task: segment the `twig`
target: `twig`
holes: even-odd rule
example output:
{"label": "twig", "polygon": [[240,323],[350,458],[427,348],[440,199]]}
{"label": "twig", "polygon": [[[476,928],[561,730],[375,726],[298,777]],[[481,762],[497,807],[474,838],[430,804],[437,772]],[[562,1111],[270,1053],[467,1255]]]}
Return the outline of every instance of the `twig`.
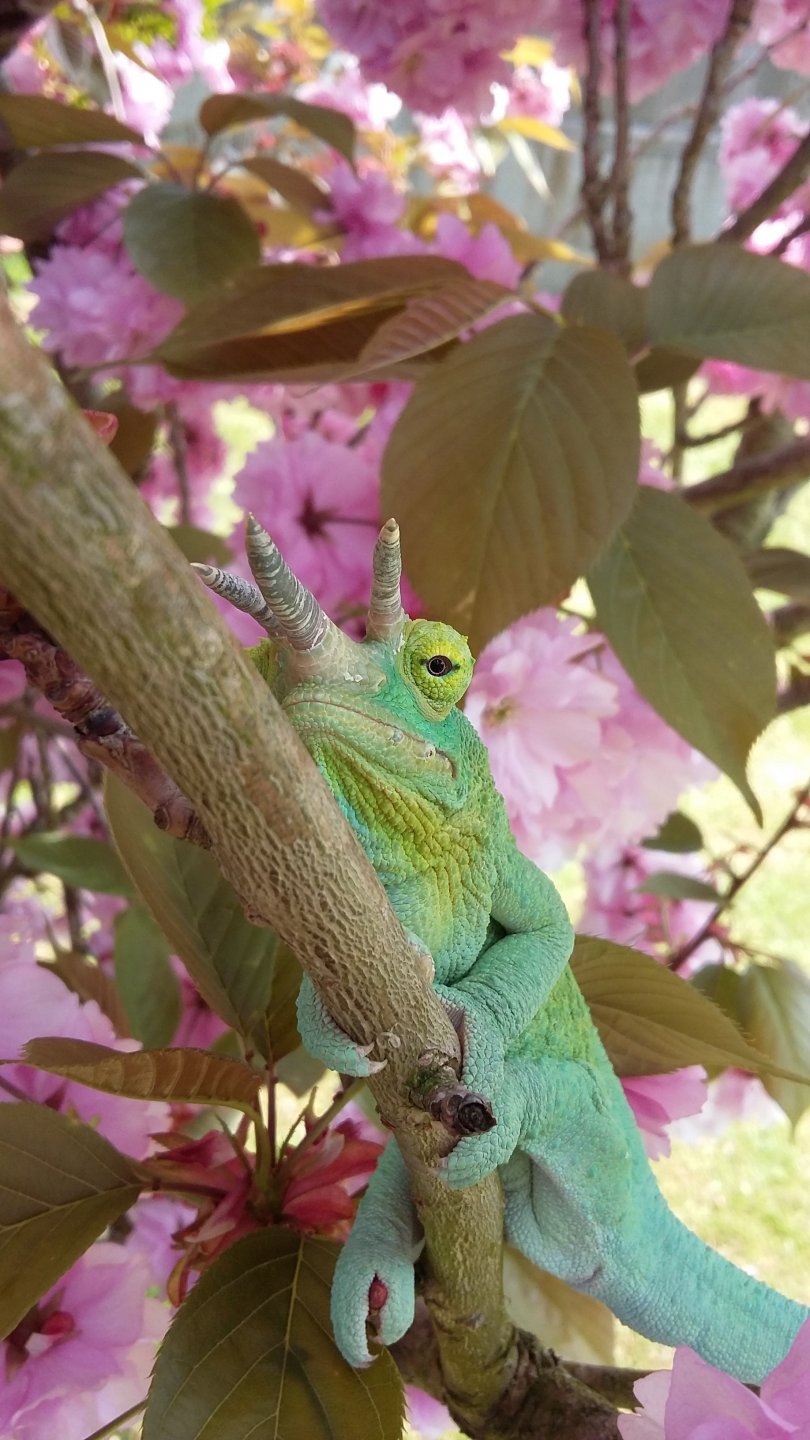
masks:
{"label": "twig", "polygon": [[792,155],[761,193],[746,209],[739,213],[731,225],[719,233],[717,239],[724,242],[739,242],[748,238],[804,181],[810,173],[810,132],[809,130]]}
{"label": "twig", "polygon": [[698,108],[690,135],[682,153],[679,173],[673,193],[671,205],[673,247],[688,242],[691,231],[691,192],[696,168],[707,138],[718,119],[724,87],[735,51],[750,25],[754,6],[754,0],[733,0],[724,32],[713,46]]}
{"label": "twig", "polygon": [[188,466],[188,450],[186,432],[176,402],[170,400],[165,407],[168,429],[168,435],[174,467],[178,482],[179,504],[179,522],[186,525],[191,523],[191,504],[190,481]]}
{"label": "twig", "polygon": [[601,113],[599,91],[601,75],[601,0],[585,0],[584,35],[588,59],[585,78],[583,120],[584,124],[582,145],[583,175],[581,191],[584,206],[589,222],[597,256],[601,262],[608,263],[611,256],[611,248],[604,217],[606,190],[600,167],[600,129]]}
{"label": "twig", "polygon": [[104,1440],[113,1435],[142,1412],[145,1408],[147,1403],[147,1396],[143,1400],[120,1414],[116,1418],[87,1436],[85,1440]]}
{"label": "twig", "polygon": [[768,490],[785,488],[806,478],[810,472],[810,437],[802,437],[784,446],[761,455],[750,456],[736,461],[732,467],[684,490],[683,497],[694,509],[715,513],[735,506]]}
{"label": "twig", "polygon": [[102,21],[88,0],[72,0],[73,7],[86,21],[96,47],[107,87],[110,101],[115,117],[122,123],[126,123],[126,112],[114,55],[106,34]]}
{"label": "twig", "polygon": [[774,256],[780,256],[786,252],[792,242],[810,230],[810,216],[806,211],[795,226],[781,238],[769,253]]}
{"label": "twig", "polygon": [[799,824],[800,813],[810,799],[810,784],[800,791],[790,811],[765,844],[757,853],[746,870],[732,879],[728,890],[696,932],[668,961],[669,967],[676,970],[684,963],[713,931],[716,922],[755,873],[782,838]]}
{"label": "twig", "polygon": [[618,0],[614,21],[615,34],[614,57],[614,104],[615,108],[614,161],[609,183],[613,202],[612,233],[613,264],[618,273],[626,277],[630,274],[631,227],[632,217],[629,202],[630,167],[629,162],[630,120],[628,97],[629,70],[628,53],[630,18],[630,0]]}

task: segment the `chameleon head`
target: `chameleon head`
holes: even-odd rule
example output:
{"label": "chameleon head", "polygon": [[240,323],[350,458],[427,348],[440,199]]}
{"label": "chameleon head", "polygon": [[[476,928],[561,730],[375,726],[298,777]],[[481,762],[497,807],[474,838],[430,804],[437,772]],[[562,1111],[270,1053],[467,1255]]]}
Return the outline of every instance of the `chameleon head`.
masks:
{"label": "chameleon head", "polygon": [[410,620],[401,606],[401,561],[398,525],[391,519],[383,526],[374,549],[372,590],[364,642],[355,642],[337,627],[286,564],[269,535],[251,515],[247,525],[247,555],[256,585],[207,566],[195,566],[207,585],[256,618],[268,632],[280,657],[279,674],[272,688],[302,740],[335,787],[340,788],[340,770],[350,770],[356,783],[371,770],[378,783],[383,775],[396,775],[424,794],[454,806],[464,803],[456,784],[465,769],[457,763],[469,737],[456,706],[470,682],[474,664],[465,637],[441,622]]}

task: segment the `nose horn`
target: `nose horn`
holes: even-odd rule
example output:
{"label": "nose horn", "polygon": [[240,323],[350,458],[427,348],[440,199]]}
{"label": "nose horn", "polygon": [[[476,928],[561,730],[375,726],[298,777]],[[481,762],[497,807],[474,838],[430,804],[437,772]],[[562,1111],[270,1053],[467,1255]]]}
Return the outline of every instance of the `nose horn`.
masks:
{"label": "nose horn", "polygon": [[391,642],[397,640],[407,619],[401,603],[401,556],[399,528],[395,519],[389,519],[383,526],[376,542],[373,557],[373,583],[366,628],[367,638]]}

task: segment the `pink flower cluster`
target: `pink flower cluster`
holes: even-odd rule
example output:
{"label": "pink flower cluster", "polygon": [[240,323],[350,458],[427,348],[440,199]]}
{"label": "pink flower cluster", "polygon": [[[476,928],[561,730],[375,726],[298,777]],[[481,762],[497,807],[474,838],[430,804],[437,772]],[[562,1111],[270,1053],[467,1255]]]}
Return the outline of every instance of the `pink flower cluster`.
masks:
{"label": "pink flower cluster", "polygon": [[776,66],[795,70],[805,75],[810,74],[810,13],[806,0],[757,0],[754,18],[754,32],[758,41],[768,49],[769,57]]}
{"label": "pink flower cluster", "polygon": [[693,1116],[702,1109],[707,1099],[706,1071],[698,1064],[669,1073],[621,1078],[622,1088],[640,1131],[647,1155],[652,1159],[668,1156],[672,1148],[666,1126],[675,1120]]}
{"label": "pink flower cluster", "polygon": [[765,1380],[758,1395],[733,1378],[714,1368],[687,1347],[676,1349],[672,1371],[653,1373],[635,1384],[635,1393],[643,1409],[633,1416],[620,1415],[618,1425],[623,1440],[781,1440],[786,1435],[798,1440],[810,1440],[810,1322],[804,1323],[788,1355]]}

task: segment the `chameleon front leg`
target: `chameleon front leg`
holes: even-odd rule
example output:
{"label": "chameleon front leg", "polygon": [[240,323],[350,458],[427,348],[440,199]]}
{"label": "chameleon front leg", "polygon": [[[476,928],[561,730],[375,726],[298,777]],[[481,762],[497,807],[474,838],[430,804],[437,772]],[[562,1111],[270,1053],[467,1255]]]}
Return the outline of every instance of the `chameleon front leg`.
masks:
{"label": "chameleon front leg", "polygon": [[392,1139],[379,1161],[360,1204],[350,1235],[343,1246],[336,1265],[331,1298],[332,1325],[336,1341],[346,1360],[353,1366],[367,1366],[374,1358],[368,1349],[367,1326],[371,1319],[380,1341],[389,1346],[402,1337],[413,1323],[415,1302],[414,1266],[424,1242],[411,1196],[409,1178],[398,1146]]}
{"label": "chameleon front leg", "polygon": [[297,1025],[303,1044],[307,1051],[329,1068],[341,1074],[359,1077],[368,1077],[384,1067],[385,1061],[373,1061],[368,1058],[370,1047],[359,1046],[337,1025],[323,1003],[310,977],[305,974],[302,980],[297,1001]]}

